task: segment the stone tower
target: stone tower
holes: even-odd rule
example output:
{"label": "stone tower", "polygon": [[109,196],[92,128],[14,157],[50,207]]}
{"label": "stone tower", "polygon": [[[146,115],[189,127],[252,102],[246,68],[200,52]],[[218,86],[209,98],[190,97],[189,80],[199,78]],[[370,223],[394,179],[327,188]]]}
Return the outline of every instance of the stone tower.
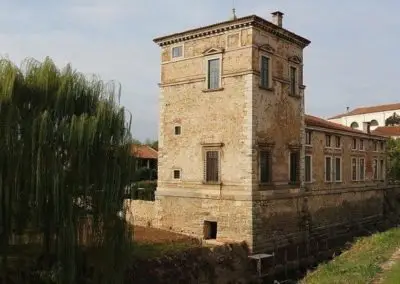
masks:
{"label": "stone tower", "polygon": [[158,38],[154,40],[161,48],[160,117],[159,140],[158,185],[156,194],[157,218],[155,226],[208,239],[246,241],[255,252],[264,250],[263,239],[267,229],[264,216],[269,208],[264,206],[272,196],[286,192],[300,191],[302,186],[304,148],[302,143],[304,126],[303,49],[311,42],[284,28],[282,22],[283,12],[274,12],[271,22],[254,15],[235,19]]}

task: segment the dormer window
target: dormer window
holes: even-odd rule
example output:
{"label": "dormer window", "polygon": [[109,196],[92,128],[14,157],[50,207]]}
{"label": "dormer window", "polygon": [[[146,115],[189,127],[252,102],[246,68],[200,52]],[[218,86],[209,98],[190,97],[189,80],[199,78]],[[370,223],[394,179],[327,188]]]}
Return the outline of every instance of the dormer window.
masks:
{"label": "dormer window", "polygon": [[172,58],[177,58],[182,57],[183,53],[183,47],[181,44],[180,46],[176,46],[172,48]]}

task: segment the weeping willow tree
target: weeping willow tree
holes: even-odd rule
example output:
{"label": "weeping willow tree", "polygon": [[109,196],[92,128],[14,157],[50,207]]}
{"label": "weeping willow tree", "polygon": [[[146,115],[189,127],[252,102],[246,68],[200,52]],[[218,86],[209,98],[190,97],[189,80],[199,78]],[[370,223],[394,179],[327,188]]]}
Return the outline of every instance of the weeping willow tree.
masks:
{"label": "weeping willow tree", "polygon": [[[34,232],[39,238],[41,259],[48,259],[41,264],[44,271],[52,271],[50,282],[59,283],[81,283],[80,276],[87,260],[83,258],[83,252],[93,250],[90,277],[94,283],[121,283],[126,260],[131,233],[120,214],[123,209],[124,188],[130,180],[132,165],[132,158],[130,154],[130,122],[124,109],[118,105],[120,90],[113,84],[106,84],[95,77],[89,78],[75,71],[68,65],[62,70],[58,69],[50,59],[47,58],[41,63],[32,59],[26,59],[19,68],[7,59],[0,59],[0,243],[2,278],[6,277],[13,249],[13,236]],[[90,241],[82,245],[82,234],[90,237]]]}

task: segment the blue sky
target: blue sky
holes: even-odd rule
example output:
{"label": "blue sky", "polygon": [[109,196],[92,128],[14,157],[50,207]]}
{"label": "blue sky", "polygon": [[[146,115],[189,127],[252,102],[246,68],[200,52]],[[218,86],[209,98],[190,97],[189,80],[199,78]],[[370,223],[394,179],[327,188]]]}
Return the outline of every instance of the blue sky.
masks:
{"label": "blue sky", "polygon": [[[0,54],[8,57],[18,64],[27,56],[42,60],[48,55],[61,67],[70,61],[73,67],[86,74],[99,74],[103,80],[118,80],[122,85],[121,103],[133,113],[133,135],[142,140],[147,138],[156,139],[158,128],[158,113],[159,49],[151,40],[156,37],[229,19],[231,15],[232,0],[204,0],[200,1],[182,0],[149,0],[145,1],[131,0],[65,0],[61,1],[47,0],[3,0],[0,12]],[[399,102],[400,87],[400,59],[398,51],[400,44],[400,1],[392,0],[379,1],[367,0],[344,1],[312,0],[235,0],[238,17],[255,14],[270,20],[270,13],[276,10],[284,12],[284,27],[311,40],[311,45],[305,49],[304,64],[304,81],[306,85],[306,112],[326,118],[345,111],[347,105],[351,108],[359,106]]]}

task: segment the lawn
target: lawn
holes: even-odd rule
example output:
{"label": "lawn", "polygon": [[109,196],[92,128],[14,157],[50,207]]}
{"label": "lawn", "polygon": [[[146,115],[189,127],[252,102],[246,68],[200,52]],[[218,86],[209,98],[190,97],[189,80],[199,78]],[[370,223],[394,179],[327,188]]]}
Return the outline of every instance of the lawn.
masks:
{"label": "lawn", "polygon": [[[400,246],[400,229],[395,228],[382,233],[378,233],[371,236],[361,238],[354,243],[351,248],[328,263],[322,264],[314,271],[308,274],[301,282],[303,284],[344,283],[361,284],[370,283],[382,270],[381,265],[390,259],[392,255]],[[400,270],[400,265],[396,265],[397,269],[393,269],[390,273],[394,276],[388,276],[387,281],[392,281],[392,279],[400,279]],[[396,282],[385,282],[388,283],[400,283],[400,280]]]}
{"label": "lawn", "polygon": [[381,283],[386,284],[396,284],[400,283],[400,260],[384,275],[383,279],[385,280]]}

